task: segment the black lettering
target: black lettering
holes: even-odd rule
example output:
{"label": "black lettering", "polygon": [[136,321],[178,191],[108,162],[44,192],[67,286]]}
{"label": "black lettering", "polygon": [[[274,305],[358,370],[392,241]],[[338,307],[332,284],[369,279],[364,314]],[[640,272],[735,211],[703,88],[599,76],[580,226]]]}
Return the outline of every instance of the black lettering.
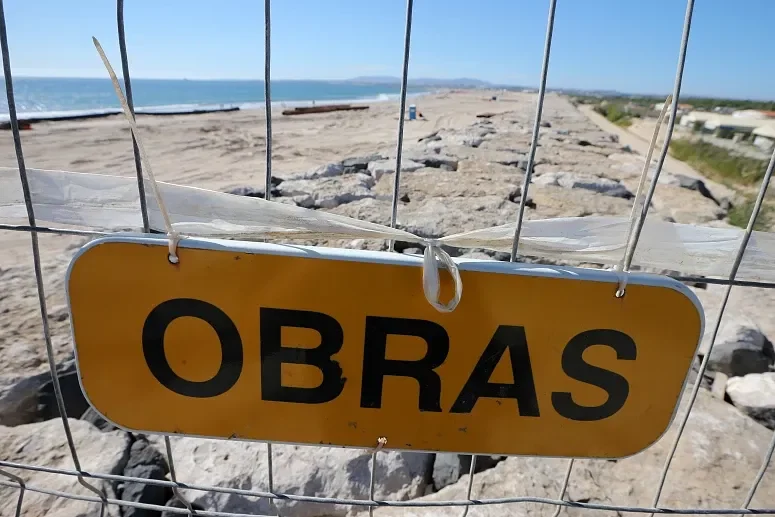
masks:
{"label": "black lettering", "polygon": [[571,339],[564,349],[562,357],[562,368],[569,377],[601,388],[608,393],[608,400],[600,406],[582,406],[574,402],[571,392],[552,392],[552,403],[556,411],[565,418],[580,421],[590,421],[599,420],[609,417],[621,409],[629,395],[629,385],[627,380],[619,374],[590,364],[584,361],[582,355],[587,348],[596,345],[608,346],[614,349],[619,360],[635,360],[637,352],[635,343],[629,336],[619,331],[607,329],[598,329],[582,332]]}
{"label": "black lettering", "polygon": [[[501,325],[496,331],[450,410],[451,413],[470,413],[480,397],[497,398],[512,398],[517,400],[519,412],[521,416],[539,417],[539,411],[527,342],[523,327]],[[508,348],[514,382],[510,384],[494,383],[488,381],[504,353]]]}
{"label": "black lettering", "polygon": [[[440,412],[441,379],[434,370],[444,362],[449,350],[449,339],[445,330],[438,324],[429,321],[413,319],[367,316],[365,333],[361,396],[361,408],[381,408],[383,381],[387,375],[415,378],[419,384],[419,410],[425,412]],[[427,351],[422,359],[414,361],[386,359],[387,338],[390,334],[419,337],[427,342]]]}
{"label": "black lettering", "polygon": [[[230,318],[219,308],[209,303],[195,299],[179,298],[162,302],[151,311],[145,321],[142,333],[143,354],[150,371],[159,382],[172,391],[185,396],[201,398],[213,397],[226,392],[236,383],[241,374],[243,363],[243,352],[241,339],[237,328]],[[181,317],[193,317],[203,320],[214,329],[220,342],[222,356],[219,370],[211,379],[204,381],[192,381],[182,378],[173,371],[165,355],[164,339],[167,328],[175,320]],[[191,353],[195,354],[196,350],[192,348]]]}
{"label": "black lettering", "polygon": [[[342,377],[342,370],[338,362],[330,357],[340,351],[343,344],[343,329],[333,317],[318,312],[269,308],[260,308],[261,381],[262,399],[271,401],[313,404],[328,402],[339,396],[343,390],[346,379]],[[283,386],[280,366],[284,363],[316,366],[323,373],[323,379],[320,385],[313,388]],[[321,344],[314,348],[303,348],[283,347],[281,341],[281,332],[283,327],[292,327],[313,329],[321,335]]]}

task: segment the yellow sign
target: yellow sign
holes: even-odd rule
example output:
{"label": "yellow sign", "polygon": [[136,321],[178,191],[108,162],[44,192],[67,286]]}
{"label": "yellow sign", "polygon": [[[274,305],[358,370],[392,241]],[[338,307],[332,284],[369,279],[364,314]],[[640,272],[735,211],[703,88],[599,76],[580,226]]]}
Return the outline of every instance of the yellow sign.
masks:
{"label": "yellow sign", "polygon": [[180,264],[169,263],[165,238],[109,237],[89,243],[75,258],[68,273],[68,291],[79,375],[88,400],[105,418],[129,430],[215,437],[362,447],[375,447],[378,437],[387,437],[387,448],[472,453],[616,458],[638,453],[660,437],[672,419],[703,329],[700,304],[686,287],[667,278],[632,274],[624,298],[615,298],[617,276],[609,272],[479,261],[460,263],[464,289],[460,305],[451,313],[439,313],[423,298],[421,260],[397,254],[185,239],[179,247]]}

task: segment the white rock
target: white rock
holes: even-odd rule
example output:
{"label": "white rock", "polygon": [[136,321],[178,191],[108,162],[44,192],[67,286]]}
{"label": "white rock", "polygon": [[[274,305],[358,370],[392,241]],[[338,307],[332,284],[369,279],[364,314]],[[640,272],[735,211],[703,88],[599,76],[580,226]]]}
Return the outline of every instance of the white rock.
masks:
{"label": "white rock", "polygon": [[[772,432],[728,404],[713,398],[704,388],[700,393],[674,458],[660,501],[660,506],[684,508],[732,508],[740,506],[763,460]],[[680,420],[677,416],[666,435],[642,453],[616,461],[594,460],[576,460],[565,498],[574,501],[587,500],[594,503],[640,506],[651,506],[666,454],[675,436]],[[560,458],[510,457],[493,468],[475,476],[473,486],[473,497],[477,499],[522,496],[557,498],[568,461]],[[551,516],[554,507],[529,503],[473,507],[468,515],[480,517]],[[427,517],[460,517],[462,508],[435,507],[431,508],[378,508],[374,516]],[[772,508],[775,504],[775,476],[765,475],[751,504],[751,508]],[[465,474],[458,482],[419,500],[435,501],[465,498],[469,478]],[[581,509],[563,509],[561,515],[599,517],[615,513]],[[678,411],[679,417],[685,410],[686,394],[683,409]]]}
{"label": "white rock", "polygon": [[732,377],[727,382],[727,392],[734,405],[750,416],[760,421],[771,428],[775,425],[775,371],[765,373],[754,373],[739,377]]}
{"label": "white rock", "polygon": [[614,197],[628,198],[632,196],[631,192],[623,185],[615,180],[591,175],[560,171],[561,172],[547,172],[535,178],[533,182],[539,185],[550,186],[560,186],[565,188],[590,190],[602,194]]}
{"label": "white rock", "polygon": [[[521,171],[512,170],[510,174],[503,174],[495,170],[489,170],[480,173],[444,171],[434,168],[427,167],[401,177],[400,194],[406,194],[412,202],[433,198],[450,197],[466,197],[499,196],[506,200],[522,181],[522,175]],[[389,199],[393,196],[393,176],[383,176],[372,190],[379,195]]]}
{"label": "white rock", "polygon": [[314,180],[289,180],[282,183],[278,189],[282,197],[291,197],[296,205],[308,208],[333,208],[343,204],[366,198],[373,198],[374,194],[370,190],[375,184],[374,178],[368,174],[362,173],[357,173],[329,178],[322,178]]}
{"label": "white rock", "polygon": [[[275,491],[298,494],[347,498],[368,498],[369,490],[371,451],[365,450],[274,444],[273,449],[273,480]],[[179,481],[223,487],[248,488],[265,491],[268,486],[266,445],[257,443],[189,438],[172,438],[172,448]],[[432,454],[385,452],[378,455],[375,492],[377,497],[402,500],[418,497],[424,493],[430,473]],[[207,509],[228,512],[276,515],[268,500],[190,490],[185,492],[191,500]],[[279,514],[289,517],[344,516],[350,511],[349,507],[278,500]]]}
{"label": "white rock", "polygon": [[328,177],[339,176],[344,173],[344,166],[340,163],[329,163],[313,169],[304,174],[303,179],[314,179]]}
{"label": "white rock", "polygon": [[[72,470],[73,465],[61,420],[57,418],[43,422],[10,427],[0,427],[0,458],[6,461]],[[69,419],[70,426],[83,471],[112,474],[121,474],[127,461],[130,444],[128,434],[120,431],[102,432],[86,421]],[[100,504],[53,496],[31,491],[25,491],[22,516],[69,517],[73,516],[96,517],[100,514]],[[76,477],[32,471],[22,471],[22,476],[29,485],[75,494],[92,496],[96,495],[79,484]],[[13,515],[19,492],[16,488],[0,486],[0,515]],[[112,483],[88,478],[89,483],[104,491],[108,498],[118,498]],[[118,506],[108,505],[105,516],[116,517],[120,515]]]}
{"label": "white rock", "polygon": [[589,190],[614,197],[618,197],[627,198],[632,196],[628,189],[617,181],[606,178],[580,175],[568,175],[562,176],[558,179],[559,186],[566,188],[577,188]]}
{"label": "white rock", "polygon": [[[368,170],[374,178],[375,180],[379,180],[382,175],[387,174],[391,174],[395,172],[395,161],[391,160],[382,160],[380,161],[370,162],[368,166]],[[402,160],[401,167],[401,172],[412,172],[424,167],[424,165],[410,160]]]}

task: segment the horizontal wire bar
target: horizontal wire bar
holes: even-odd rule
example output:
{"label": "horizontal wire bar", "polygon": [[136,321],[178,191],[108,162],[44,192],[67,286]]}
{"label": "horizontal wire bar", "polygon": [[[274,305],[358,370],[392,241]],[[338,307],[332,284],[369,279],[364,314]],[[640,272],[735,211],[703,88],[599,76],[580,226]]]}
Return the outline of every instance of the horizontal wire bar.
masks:
{"label": "horizontal wire bar", "polygon": [[739,280],[731,280],[727,278],[717,278],[705,277],[673,275],[666,275],[675,280],[682,282],[704,283],[718,285],[727,285],[762,288],[775,288],[775,283],[770,282]]}
{"label": "horizontal wire bar", "polygon": [[[585,509],[624,512],[687,515],[697,514],[704,515],[775,515],[775,508],[756,508],[752,509],[730,508],[654,508],[576,502],[529,496],[519,497],[467,500],[420,501],[416,500],[390,501],[377,500],[373,501],[338,498],[328,498],[290,494],[268,494],[259,492],[251,494],[263,497],[304,502],[357,506],[412,507],[427,507],[464,506],[466,505],[483,506],[506,504],[543,504]],[[26,490],[54,496],[97,503],[102,503],[101,498],[43,488],[27,484]],[[108,504],[160,511],[170,511],[183,514],[189,513],[187,509],[141,503],[107,498]],[[197,515],[220,517],[252,517],[254,514],[247,514],[201,510],[196,510]],[[19,488],[15,483],[0,480],[0,486]]]}
{"label": "horizontal wire bar", "polygon": [[0,230],[15,231],[31,232],[55,234],[83,236],[103,236],[118,232],[106,232],[87,230],[68,229],[44,227],[39,226],[19,225],[0,224]]}

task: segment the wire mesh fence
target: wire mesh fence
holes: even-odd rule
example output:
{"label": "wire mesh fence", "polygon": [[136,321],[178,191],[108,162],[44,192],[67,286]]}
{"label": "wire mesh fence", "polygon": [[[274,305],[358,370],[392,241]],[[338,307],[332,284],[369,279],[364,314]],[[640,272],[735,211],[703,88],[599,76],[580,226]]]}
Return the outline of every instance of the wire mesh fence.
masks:
{"label": "wire mesh fence", "polygon": [[[670,446],[653,493],[652,506],[633,506],[623,501],[618,504],[574,501],[566,498],[576,460],[568,459],[556,498],[535,497],[517,494],[498,498],[477,498],[473,490],[477,458],[472,458],[465,498],[454,500],[386,500],[375,498],[376,460],[386,442],[377,442],[371,454],[369,499],[354,499],[279,492],[275,490],[272,443],[267,443],[267,485],[265,490],[258,490],[183,483],[178,480],[169,436],[163,436],[170,479],[150,479],[105,472],[90,472],[83,468],[66,413],[51,337],[38,238],[39,232],[93,237],[105,234],[97,231],[37,227],[25,164],[23,146],[14,99],[14,85],[3,4],[0,0],[0,41],[11,128],[29,224],[22,226],[0,225],[0,230],[24,231],[30,234],[34,271],[40,308],[41,324],[57,404],[73,467],[69,469],[12,462],[0,457],[0,485],[17,489],[18,497],[15,508],[2,510],[18,516],[23,513],[25,495],[33,492],[88,502],[103,515],[112,506],[178,514],[224,516],[236,516],[245,514],[196,509],[180,489],[267,499],[275,502],[290,501],[328,505],[343,505],[372,512],[379,507],[458,507],[462,516],[468,515],[470,507],[532,503],[554,508],[553,515],[557,517],[564,509],[575,509],[652,514],[715,514],[720,515],[775,514],[775,508],[749,508],[775,451],[775,434],[762,458],[758,472],[751,472],[751,481],[745,497],[736,508],[681,508],[660,506],[660,502],[670,468],[700,390],[703,375],[709,365],[710,349],[703,357],[684,412],[679,417],[678,431]],[[623,264],[625,272],[629,269],[666,157],[676,118],[695,1],[687,1],[666,136],[648,191],[639,211],[633,211],[634,230],[628,242]],[[557,1],[550,0],[543,59],[531,140],[510,260],[516,261],[529,186],[534,167],[545,94]],[[719,311],[712,323],[711,349],[716,341],[732,288],[738,286],[772,288],[771,284],[736,280],[737,274],[762,206],[775,163],[774,152],[758,191],[758,195],[730,274],[726,279],[676,277],[683,281],[701,281],[726,285]],[[390,225],[396,227],[398,204],[412,24],[413,0],[407,0],[406,20],[396,145],[396,162],[392,196]],[[97,486],[98,480],[113,483],[137,483],[171,489],[180,506],[162,506],[111,498]],[[265,0],[265,62],[266,154],[265,198],[270,199],[272,172],[271,19],[270,0]],[[129,107],[133,109],[132,87],[124,29],[124,1],[117,0],[117,29],[125,92]],[[34,472],[74,478],[89,492],[80,494],[27,483],[26,476]],[[137,142],[132,138],[144,232],[150,231],[141,158]]]}

